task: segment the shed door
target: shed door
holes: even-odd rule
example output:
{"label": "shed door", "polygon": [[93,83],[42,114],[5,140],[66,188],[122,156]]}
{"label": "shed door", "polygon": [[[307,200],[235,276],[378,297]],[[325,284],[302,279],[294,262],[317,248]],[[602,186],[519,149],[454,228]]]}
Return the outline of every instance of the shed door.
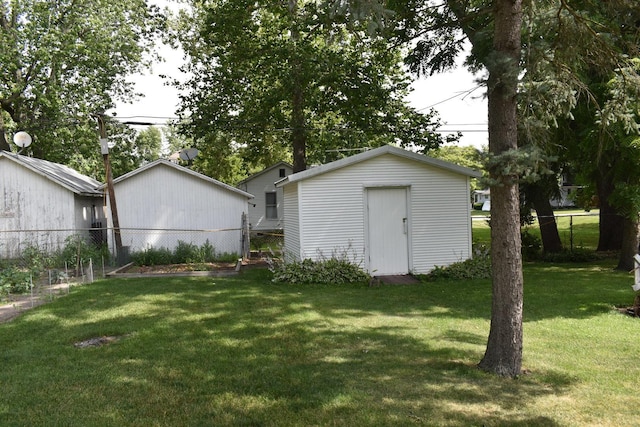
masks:
{"label": "shed door", "polygon": [[370,274],[377,276],[382,275],[409,274],[408,236],[407,197],[407,188],[369,188],[367,192],[369,259]]}

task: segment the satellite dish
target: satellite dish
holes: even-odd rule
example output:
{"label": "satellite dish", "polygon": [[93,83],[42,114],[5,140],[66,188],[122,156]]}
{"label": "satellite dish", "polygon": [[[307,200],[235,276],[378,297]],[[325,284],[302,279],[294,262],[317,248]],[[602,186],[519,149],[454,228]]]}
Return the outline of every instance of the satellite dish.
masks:
{"label": "satellite dish", "polygon": [[15,133],[13,137],[13,141],[17,146],[21,148],[25,148],[31,145],[32,141],[32,137],[26,132],[24,131],[20,131]]}
{"label": "satellite dish", "polygon": [[180,159],[184,160],[185,161],[190,162],[198,155],[199,151],[198,149],[194,148],[190,148],[186,149],[180,150],[179,155]]}

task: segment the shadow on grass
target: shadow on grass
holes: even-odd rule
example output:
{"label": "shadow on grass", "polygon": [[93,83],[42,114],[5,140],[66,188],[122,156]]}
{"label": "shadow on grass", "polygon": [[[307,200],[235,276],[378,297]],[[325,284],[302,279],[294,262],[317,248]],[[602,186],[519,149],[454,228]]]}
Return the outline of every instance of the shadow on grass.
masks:
{"label": "shadow on grass", "polygon": [[[270,284],[266,273],[254,272],[237,278],[116,280],[97,282],[0,328],[0,344],[4,345],[2,383],[13,385],[0,395],[0,424],[63,425],[397,425],[420,423],[427,425],[556,425],[552,419],[526,409],[537,398],[559,393],[572,385],[571,380],[552,370],[514,380],[503,380],[480,372],[475,366],[483,351],[487,336],[445,327],[452,318],[488,317],[485,285],[456,291],[469,297],[463,301],[450,298],[445,285],[369,289],[360,287],[301,287]],[[78,350],[72,343],[102,334],[123,336],[121,340],[109,346]]]}

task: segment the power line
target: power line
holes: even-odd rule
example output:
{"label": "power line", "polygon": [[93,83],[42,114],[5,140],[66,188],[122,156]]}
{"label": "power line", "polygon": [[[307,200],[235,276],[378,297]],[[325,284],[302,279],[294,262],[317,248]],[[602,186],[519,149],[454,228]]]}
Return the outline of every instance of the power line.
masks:
{"label": "power line", "polygon": [[116,119],[145,119],[166,120],[179,120],[180,118],[176,116],[161,116],[139,115],[133,115],[131,116],[111,116],[111,118]]}
{"label": "power line", "polygon": [[475,91],[480,88],[484,86],[482,85],[478,85],[474,87],[458,93],[454,95],[442,100],[435,103],[422,108],[415,110],[418,111],[422,111],[436,106],[457,98],[460,97],[463,99],[468,96]]}

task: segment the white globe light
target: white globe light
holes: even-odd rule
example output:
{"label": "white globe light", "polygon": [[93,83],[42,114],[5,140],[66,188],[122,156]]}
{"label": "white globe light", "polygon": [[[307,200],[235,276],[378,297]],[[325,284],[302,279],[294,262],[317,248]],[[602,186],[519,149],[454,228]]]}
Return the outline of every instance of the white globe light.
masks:
{"label": "white globe light", "polygon": [[19,147],[24,148],[29,146],[32,142],[32,138],[28,133],[23,131],[19,131],[14,134],[13,138],[13,142]]}

